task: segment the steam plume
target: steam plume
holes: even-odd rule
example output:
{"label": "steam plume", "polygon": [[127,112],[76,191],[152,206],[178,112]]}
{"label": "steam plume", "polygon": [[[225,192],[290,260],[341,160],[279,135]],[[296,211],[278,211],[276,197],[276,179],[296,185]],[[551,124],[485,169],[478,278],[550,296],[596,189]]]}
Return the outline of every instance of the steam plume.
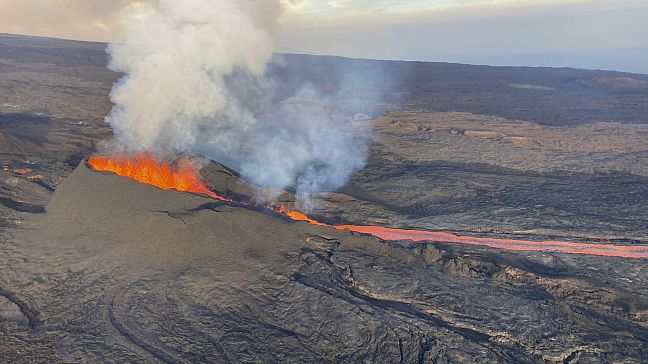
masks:
{"label": "steam plume", "polygon": [[274,97],[279,86],[267,72],[269,63],[275,68],[282,66],[273,55],[275,49],[273,36],[282,5],[280,0],[156,0],[139,7],[137,12],[126,25],[123,42],[109,46],[112,69],[126,74],[112,91],[111,96],[115,105],[107,120],[113,128],[118,147],[130,151],[149,151],[162,155],[189,152],[198,152],[236,168],[249,180],[263,187],[293,188],[301,195],[333,190],[342,186],[354,169],[362,167],[366,156],[365,121],[337,115],[326,106],[322,97],[306,85],[294,87],[293,98],[279,102]]}

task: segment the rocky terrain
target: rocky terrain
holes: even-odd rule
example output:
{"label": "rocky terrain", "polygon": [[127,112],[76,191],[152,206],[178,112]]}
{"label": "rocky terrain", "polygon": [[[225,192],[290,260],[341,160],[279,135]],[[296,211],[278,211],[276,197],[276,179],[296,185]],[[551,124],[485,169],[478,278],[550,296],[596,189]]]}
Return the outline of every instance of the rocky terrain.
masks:
{"label": "rocky terrain", "polygon": [[[91,171],[84,162],[111,133],[102,120],[110,108],[109,90],[118,76],[107,70],[103,44],[1,35],[0,48],[0,359],[11,362],[552,362],[644,362],[648,356],[648,267],[645,260],[543,252],[516,252],[446,243],[385,242],[370,236],[295,222],[267,212],[225,204],[202,196],[159,189],[107,173]],[[357,72],[377,67],[386,75],[384,91],[359,82],[352,87],[354,98],[334,107],[339,113],[366,113],[375,119],[369,163],[342,190],[326,195],[313,214],[328,221],[454,231],[472,235],[640,244],[648,244],[648,160],[648,76],[601,71],[493,67],[446,64],[366,61],[284,55],[285,66],[268,70],[292,85],[297,81],[318,85],[322,92],[334,92],[342,80],[322,77],[339,68]],[[204,171],[215,190],[241,188],[236,176],[214,164]],[[277,90],[277,103],[291,97],[289,88]]]}

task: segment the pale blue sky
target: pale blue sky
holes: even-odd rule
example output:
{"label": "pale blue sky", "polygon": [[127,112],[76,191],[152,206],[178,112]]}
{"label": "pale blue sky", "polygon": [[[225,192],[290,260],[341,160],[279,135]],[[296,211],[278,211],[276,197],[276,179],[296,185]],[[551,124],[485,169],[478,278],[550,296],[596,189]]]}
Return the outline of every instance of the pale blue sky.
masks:
{"label": "pale blue sky", "polygon": [[[279,51],[297,53],[325,54],[364,58],[407,60],[442,61],[478,64],[548,66],[565,66],[610,69],[648,73],[648,0],[282,0],[287,7],[280,19],[281,30],[278,35]],[[0,0],[0,32],[41,35],[76,39],[109,41],[118,40],[124,7],[147,0]]]}
{"label": "pale blue sky", "polygon": [[380,0],[303,0],[289,7],[282,22],[284,30],[280,38],[280,47],[286,52],[328,54],[368,58],[443,61],[484,64],[544,66],[564,66],[611,69],[648,73],[648,0]]}
{"label": "pale blue sky", "polygon": [[498,0],[465,0],[461,1],[457,0],[404,0],[400,1],[394,0],[304,0],[302,1],[294,1],[295,5],[294,7],[298,12],[305,13],[338,12],[346,11],[353,12],[363,12],[390,9],[419,9],[423,8],[452,6],[475,3],[492,2]]}
{"label": "pale blue sky", "polygon": [[508,12],[514,9],[534,8],[538,10],[550,7],[576,6],[585,9],[602,9],[636,7],[647,4],[645,0],[283,0],[287,3],[288,15],[294,14],[338,17],[346,15],[357,16],[364,14],[376,14],[381,13],[405,15],[414,15],[429,12],[441,12],[456,11],[472,13],[466,15],[483,16],[487,11],[500,12]]}

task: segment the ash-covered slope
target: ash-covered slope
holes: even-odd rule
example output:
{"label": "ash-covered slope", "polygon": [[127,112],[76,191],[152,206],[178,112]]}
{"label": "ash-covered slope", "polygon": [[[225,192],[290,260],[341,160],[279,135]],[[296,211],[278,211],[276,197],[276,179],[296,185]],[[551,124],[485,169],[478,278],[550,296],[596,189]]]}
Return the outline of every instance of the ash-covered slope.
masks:
{"label": "ash-covered slope", "polygon": [[646,357],[647,268],[635,260],[543,253],[515,253],[476,248],[439,244],[390,244],[374,238],[302,223],[293,223],[260,212],[224,205],[206,197],[173,191],[165,191],[115,175],[91,171],[84,163],[57,189],[44,215],[26,221],[20,230],[13,230],[1,247],[7,258],[0,267],[2,310],[14,313],[15,320],[0,323],[3,334],[0,356],[18,361],[163,362],[464,362],[621,361],[637,362]]}

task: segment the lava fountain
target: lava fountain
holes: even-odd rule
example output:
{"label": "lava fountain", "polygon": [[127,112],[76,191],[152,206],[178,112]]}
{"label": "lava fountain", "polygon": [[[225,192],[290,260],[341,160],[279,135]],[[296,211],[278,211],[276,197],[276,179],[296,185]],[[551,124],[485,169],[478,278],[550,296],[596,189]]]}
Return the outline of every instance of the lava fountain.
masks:
{"label": "lava fountain", "polygon": [[[507,250],[522,251],[556,251],[567,253],[632,258],[648,258],[648,246],[644,245],[629,246],[625,245],[586,243],[559,241],[532,241],[513,239],[460,236],[446,232],[398,229],[379,226],[353,225],[331,225],[314,219],[300,211],[286,209],[283,204],[278,208],[271,208],[295,221],[303,221],[315,225],[332,227],[339,230],[346,230],[373,235],[384,240],[390,240],[431,241],[485,246]],[[220,196],[211,190],[199,177],[199,170],[195,165],[187,161],[182,161],[171,163],[157,160],[153,155],[146,153],[140,153],[132,157],[124,154],[110,157],[106,156],[95,156],[88,159],[88,164],[96,170],[110,172],[161,188],[202,194],[221,201],[242,204],[246,203]]]}
{"label": "lava fountain", "polygon": [[130,178],[140,182],[152,185],[162,189],[170,189],[207,195],[213,198],[221,200],[226,200],[209,189],[198,177],[198,169],[192,164],[187,161],[177,163],[173,165],[164,161],[159,161],[152,155],[148,153],[140,153],[131,158],[125,154],[121,154],[110,157],[104,156],[95,156],[88,159],[88,164],[96,170],[112,172],[118,175]]}

